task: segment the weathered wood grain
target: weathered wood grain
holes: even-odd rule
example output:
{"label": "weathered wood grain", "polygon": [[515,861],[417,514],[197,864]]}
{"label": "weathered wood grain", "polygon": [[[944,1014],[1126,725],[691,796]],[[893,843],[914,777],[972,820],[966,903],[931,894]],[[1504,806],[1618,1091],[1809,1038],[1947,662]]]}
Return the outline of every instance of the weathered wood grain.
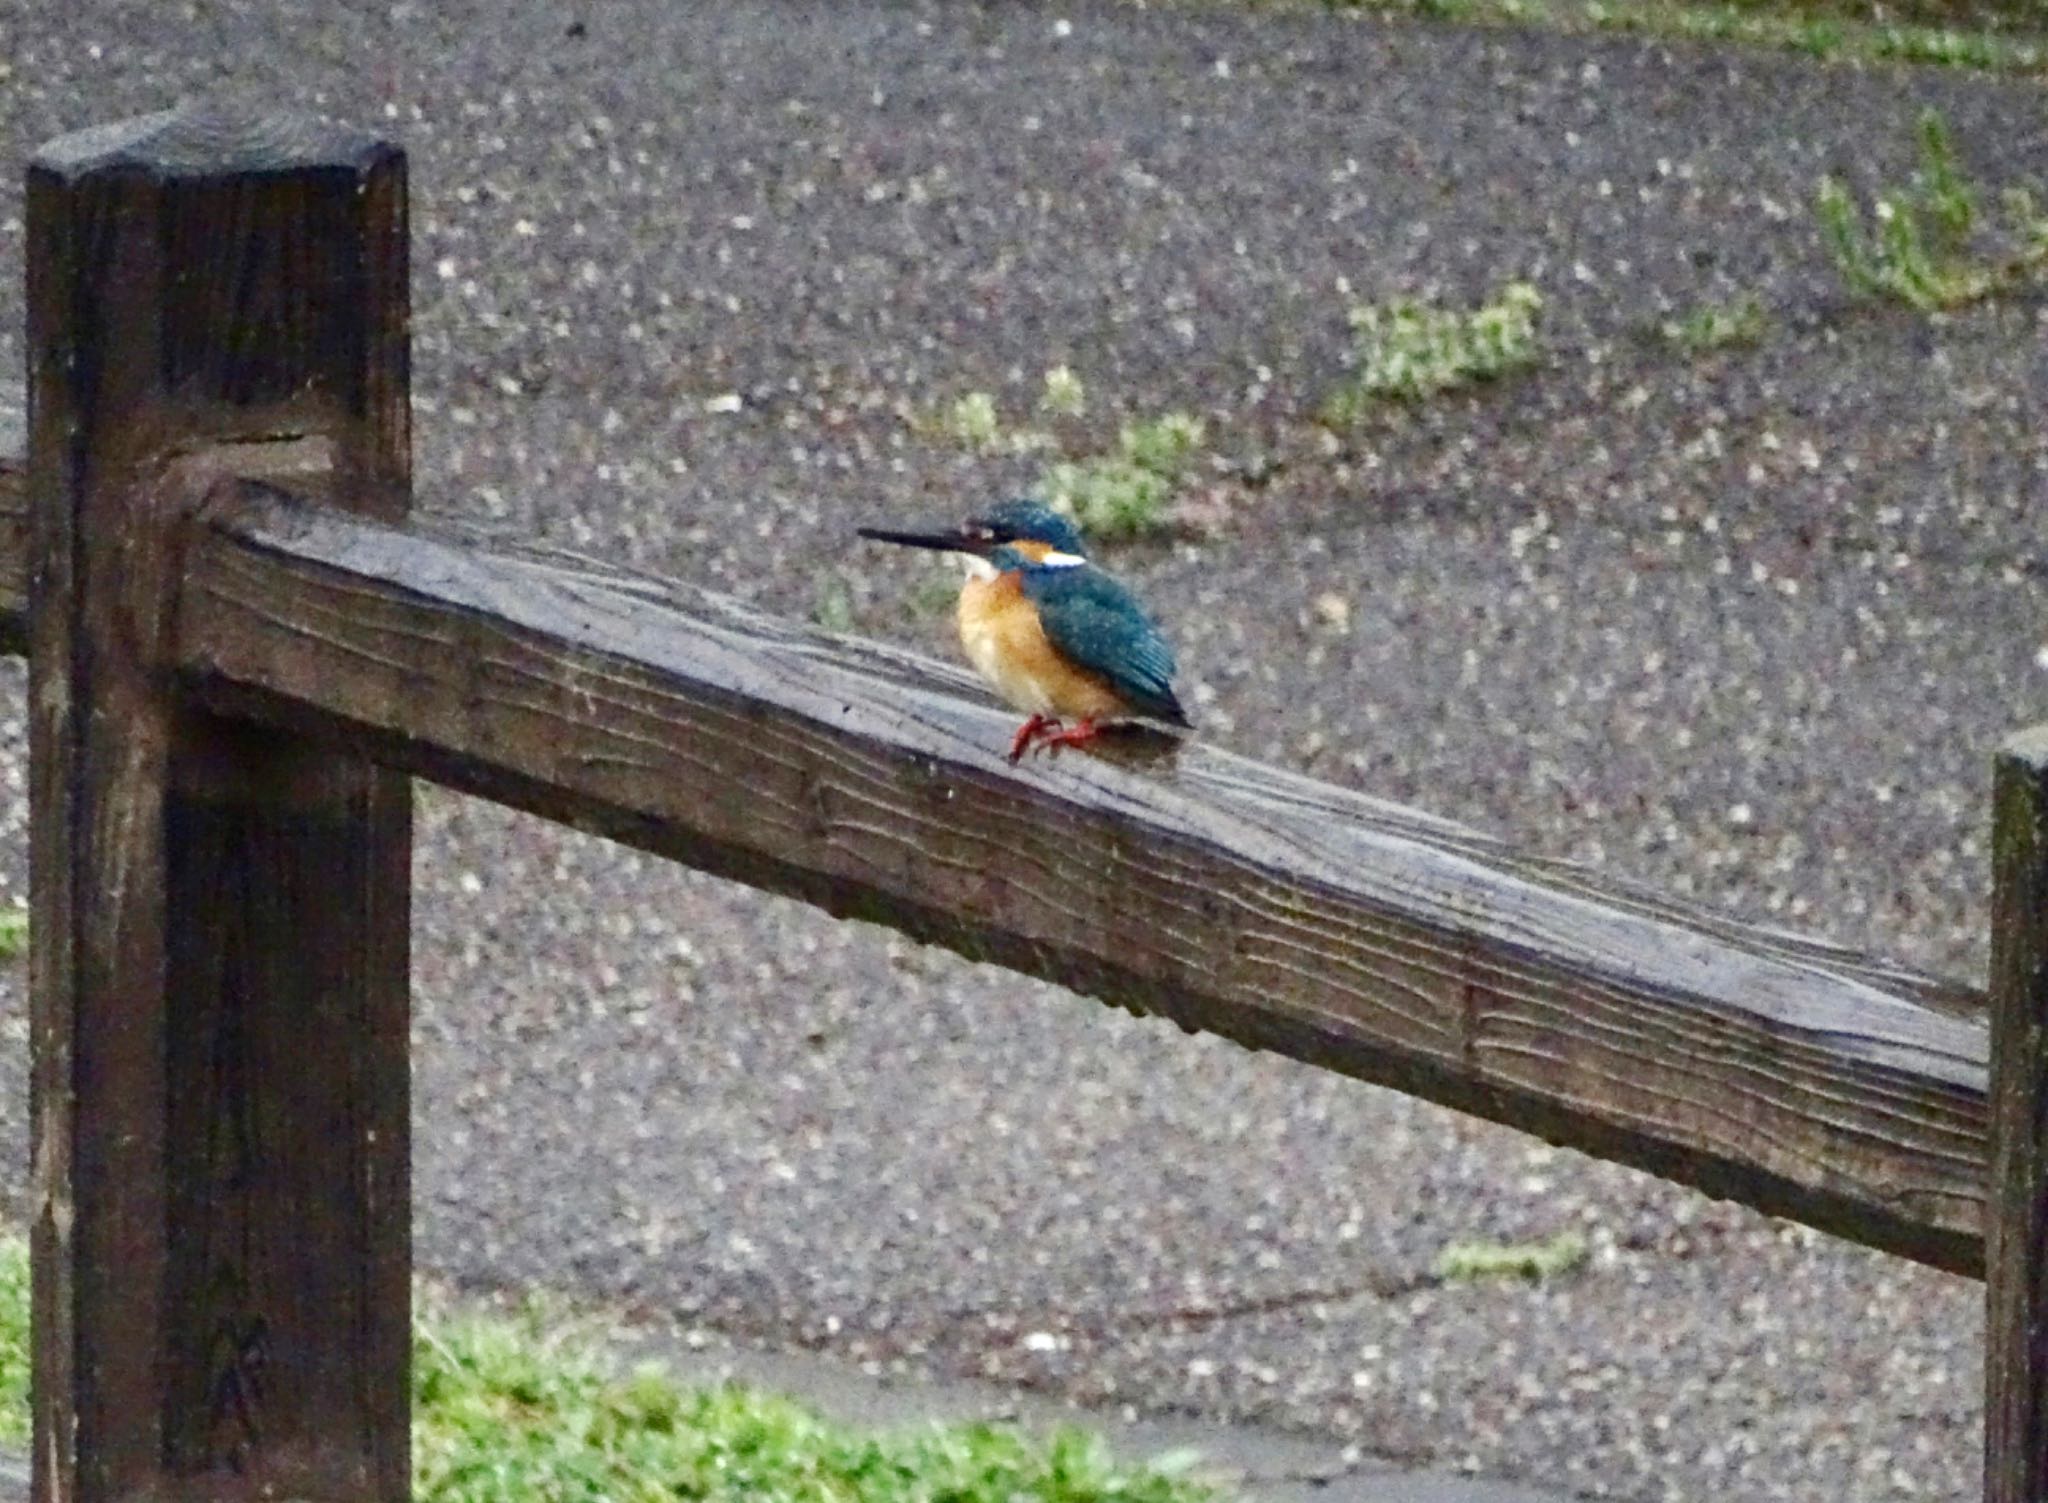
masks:
{"label": "weathered wood grain", "polygon": [[281,449],[323,456],[333,501],[394,521],[409,504],[404,160],[385,144],[341,130],[195,110],[68,136],[35,157],[27,187],[30,382],[32,1016],[35,1492],[40,1503],[280,1497],[394,1503],[408,1496],[409,1207],[408,994],[410,799],[404,776],[274,729],[222,721],[191,706],[168,668],[180,530],[208,475]]}
{"label": "weathered wood grain", "polygon": [[1003,761],[1011,724],[952,670],[904,653],[768,622],[725,601],[613,573],[365,524],[248,487],[219,503],[188,545],[176,656],[209,704],[360,747],[391,765],[1199,1028],[1441,1101],[1948,1269],[1981,1268],[1987,1054],[1980,996],[1810,942],[1745,928],[1556,863],[1528,861],[1461,827],[1192,746],[1128,745],[1116,756]]}
{"label": "weathered wood grain", "polygon": [[2048,1495],[2048,726],[2013,737],[1997,758],[1994,785],[1994,890],[1991,988],[1993,1153],[1991,1158],[1987,1269],[1985,1477],[1987,1503],[2035,1503]]}

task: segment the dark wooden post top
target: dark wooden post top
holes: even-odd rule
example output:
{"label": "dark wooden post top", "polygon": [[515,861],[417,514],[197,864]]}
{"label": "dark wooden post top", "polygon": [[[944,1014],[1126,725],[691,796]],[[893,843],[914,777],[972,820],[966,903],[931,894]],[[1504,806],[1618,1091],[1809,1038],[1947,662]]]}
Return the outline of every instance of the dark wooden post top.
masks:
{"label": "dark wooden post top", "polygon": [[292,438],[331,505],[384,520],[401,519],[409,502],[407,235],[403,154],[375,138],[330,125],[199,106],[68,135],[39,151],[28,172],[29,465],[32,632],[32,1004],[36,1491],[41,1503],[246,1496],[396,1503],[406,1495],[409,1260],[407,969],[410,809],[405,779],[289,736],[219,721],[188,704],[169,665],[182,530],[209,474],[239,473]]}
{"label": "dark wooden post top", "polygon": [[93,399],[63,411],[71,439],[56,449],[103,470],[106,458],[176,451],[207,440],[232,441],[317,431],[336,441],[336,479],[365,513],[392,520],[407,510],[410,461],[406,188],[404,154],[382,139],[325,122],[200,105],[86,130],[48,143],[34,155],[27,178],[32,217],[44,235],[28,265],[33,456],[53,453],[33,414],[55,419],[60,389]]}

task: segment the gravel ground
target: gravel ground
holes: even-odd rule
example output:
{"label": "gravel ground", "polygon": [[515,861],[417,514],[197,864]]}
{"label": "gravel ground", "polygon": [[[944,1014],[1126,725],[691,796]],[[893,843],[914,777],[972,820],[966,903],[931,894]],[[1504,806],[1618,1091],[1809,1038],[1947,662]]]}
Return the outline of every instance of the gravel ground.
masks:
{"label": "gravel ground", "polygon": [[[310,7],[0,0],[0,153],[230,81],[388,128],[414,152],[420,475],[430,504],[699,580],[796,614],[835,601],[861,630],[944,647],[922,565],[849,547],[853,520],[950,513],[1030,477],[1032,461],[967,456],[920,437],[905,417],[981,387],[1021,414],[1047,365],[1071,364],[1109,434],[1118,415],[1181,405],[1207,414],[1221,455],[1280,463],[1259,488],[1223,476],[1202,498],[1213,532],[1118,553],[1182,646],[1193,700],[1214,740],[1783,923],[1975,977],[1984,963],[1986,765],[1999,735],[2048,711],[2041,585],[2043,304],[2030,296],[1941,320],[1845,304],[1804,210],[1817,173],[1903,177],[1914,110],[1937,103],[1987,181],[2048,177],[2048,122],[2038,84],[1611,40],[1115,6],[465,3]],[[1156,1025],[434,790],[422,794],[417,961],[419,1255],[470,1285],[559,1284],[766,1344],[1035,1386],[1078,1400],[1293,1425],[1393,1456],[1624,1499],[1972,1498],[1979,1451],[1979,1290],[1388,1094]],[[1333,453],[1302,420],[1341,376],[1348,302],[1427,290],[1467,299],[1514,275],[1544,289],[1548,361],[1535,375],[1379,422]],[[1445,1243],[1573,1229],[1596,1247],[1583,1274],[1532,1288],[1432,1287],[1424,1275]],[[1772,316],[1760,348],[1688,357],[1653,337],[1661,318],[1747,290]],[[22,881],[20,672],[0,669],[7,882]],[[6,977],[0,1143],[23,1158],[19,976]],[[0,371],[21,365],[19,285],[0,276]],[[19,173],[0,181],[0,269],[20,262]]]}

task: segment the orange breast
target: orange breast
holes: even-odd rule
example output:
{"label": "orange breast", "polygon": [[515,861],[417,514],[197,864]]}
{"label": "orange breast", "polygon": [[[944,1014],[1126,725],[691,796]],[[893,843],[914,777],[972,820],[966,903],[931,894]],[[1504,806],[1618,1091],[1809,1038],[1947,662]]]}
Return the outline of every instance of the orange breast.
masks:
{"label": "orange breast", "polygon": [[1024,595],[1016,575],[969,580],[960,597],[958,623],[963,650],[974,667],[1009,703],[1027,714],[1048,715],[1070,720],[1114,718],[1130,710],[1104,679],[1062,659],[1045,636],[1034,607]]}

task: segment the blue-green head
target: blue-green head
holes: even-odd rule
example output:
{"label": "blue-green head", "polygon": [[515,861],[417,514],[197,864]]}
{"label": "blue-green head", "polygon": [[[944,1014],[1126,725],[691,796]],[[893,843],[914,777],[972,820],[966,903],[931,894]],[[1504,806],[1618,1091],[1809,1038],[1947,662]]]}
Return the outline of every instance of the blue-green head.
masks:
{"label": "blue-green head", "polygon": [[969,525],[986,529],[992,541],[1000,545],[1022,542],[1044,544],[1055,552],[1085,558],[1087,550],[1083,535],[1074,521],[1043,502],[1030,498],[1018,498],[1001,502],[979,517],[969,518]]}

